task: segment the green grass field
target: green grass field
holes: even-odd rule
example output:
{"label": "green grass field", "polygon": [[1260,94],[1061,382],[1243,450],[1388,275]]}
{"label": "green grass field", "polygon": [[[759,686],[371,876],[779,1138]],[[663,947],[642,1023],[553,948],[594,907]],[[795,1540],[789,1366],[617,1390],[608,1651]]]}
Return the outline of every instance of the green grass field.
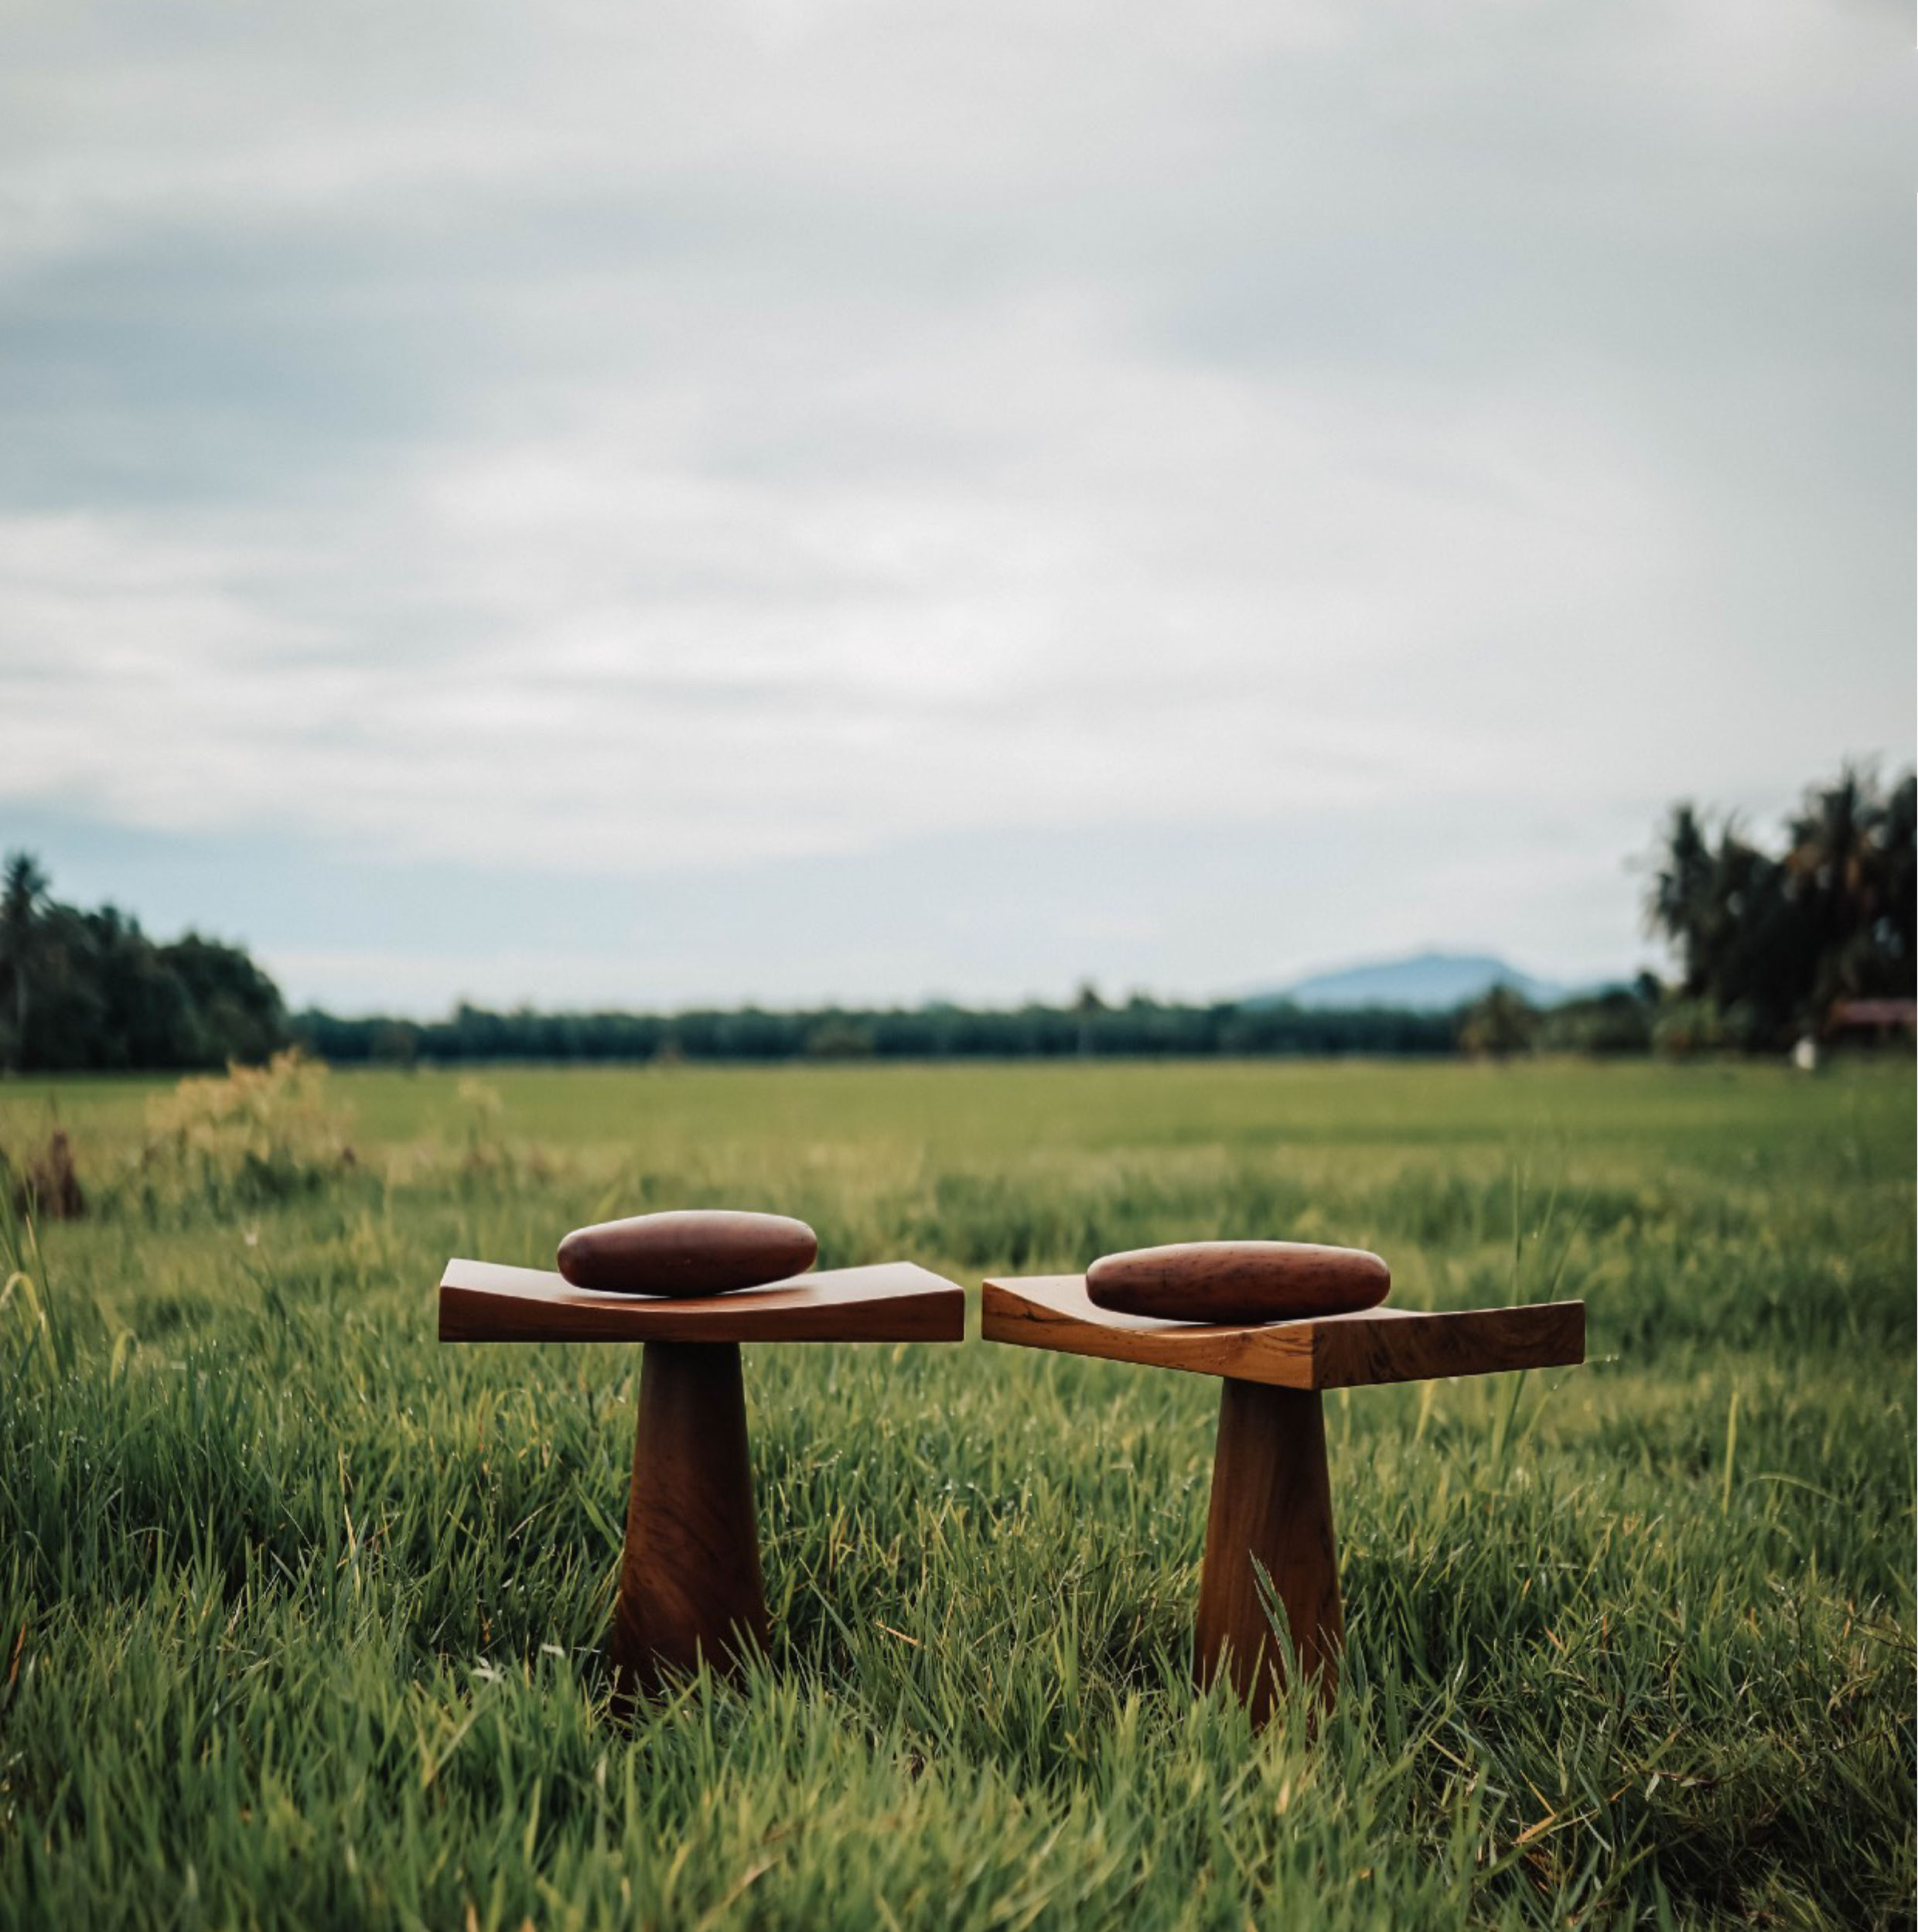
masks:
{"label": "green grass field", "polygon": [[[0,1087],[0,1145],[22,1155],[58,1108],[97,1209],[84,1223],[9,1231],[0,1328],[0,1926],[1349,1927],[1911,1924],[1913,1890],[1913,1077],[1908,1062],[1800,1078],[1767,1067],[1299,1064],[576,1071],[334,1077],[308,1104],[261,1101],[254,1118],[159,1137],[139,1084]],[[1328,1398],[1349,1638],[1341,1705],[1314,1740],[1296,1703],[1256,1737],[1229,1702],[1194,1700],[1188,1657],[1217,1391],[1209,1381],[992,1347],[748,1350],[746,1368],[774,1653],[742,1689],[701,1680],[626,1724],[610,1712],[604,1643],[630,1456],[636,1350],[437,1345],[434,1286],[449,1253],[544,1265],[567,1227],[609,1213],[705,1203],[759,1205],[811,1220],[828,1266],[905,1254],[953,1275],[1073,1268],[1113,1248],[1233,1233],[1376,1247],[1415,1306],[1585,1296],[1592,1358],[1585,1369]],[[343,1168],[323,1108],[350,1111]]]}

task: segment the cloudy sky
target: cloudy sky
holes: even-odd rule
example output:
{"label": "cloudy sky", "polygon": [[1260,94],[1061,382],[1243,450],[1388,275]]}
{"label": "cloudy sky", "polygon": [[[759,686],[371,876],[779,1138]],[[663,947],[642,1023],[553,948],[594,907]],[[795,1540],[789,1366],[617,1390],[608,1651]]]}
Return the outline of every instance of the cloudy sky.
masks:
{"label": "cloudy sky", "polygon": [[1848,754],[1908,763],[1914,738],[1913,63],[1909,10],[1850,0],[1619,4],[869,4],[865,0],[254,7],[76,2],[0,9],[0,842],[39,852],[63,898],[125,905],[162,935],[191,923],[253,944],[296,1001],[433,1013],[459,995],[555,1004],[1067,995],[1076,981],[1208,995],[1425,945],[1497,948],[1535,971],[1584,978],[1644,959],[1634,860],[1677,796],[1741,807],[1761,829]]}

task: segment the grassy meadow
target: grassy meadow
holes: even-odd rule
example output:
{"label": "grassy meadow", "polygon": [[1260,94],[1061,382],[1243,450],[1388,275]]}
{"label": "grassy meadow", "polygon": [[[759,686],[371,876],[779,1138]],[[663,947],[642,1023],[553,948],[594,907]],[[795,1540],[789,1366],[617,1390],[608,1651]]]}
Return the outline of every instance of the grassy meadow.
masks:
{"label": "grassy meadow", "polygon": [[[995,1927],[1906,1926],[1913,1923],[1914,1085],[1909,1061],[1797,1077],[1773,1067],[1268,1063],[382,1073],[193,1089],[134,1081],[0,1086],[0,1144],[19,1161],[64,1126],[92,1209],[81,1222],[0,1230],[0,1927]],[[773,1654],[742,1688],[699,1678],[626,1722],[610,1710],[604,1645],[630,1463],[636,1350],[437,1344],[434,1288],[449,1254],[545,1265],[565,1229],[609,1214],[701,1203],[762,1206],[811,1221],[828,1266],[905,1255],[956,1277],[1073,1268],[1111,1249],[1230,1233],[1375,1247],[1409,1306],[1586,1298],[1591,1361],[1582,1369],[1328,1398],[1348,1638],[1341,1704],[1313,1739],[1295,1702],[1258,1736],[1227,1699],[1194,1698],[1189,1654],[1217,1395],[1210,1381],[993,1347],[749,1349],[746,1369]]]}

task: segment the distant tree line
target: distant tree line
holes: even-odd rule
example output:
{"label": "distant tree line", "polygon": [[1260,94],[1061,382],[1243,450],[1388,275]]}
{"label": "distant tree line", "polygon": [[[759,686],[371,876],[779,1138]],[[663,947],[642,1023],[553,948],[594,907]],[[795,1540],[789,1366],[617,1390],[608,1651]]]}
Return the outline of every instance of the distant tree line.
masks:
{"label": "distant tree line", "polygon": [[1649,1053],[1657,1043],[1666,992],[1655,977],[1646,973],[1630,988],[1614,987],[1544,1009],[1532,1007],[1514,988],[1497,985],[1461,1010],[1456,1020],[1460,1050],[1473,1056],[1500,1059],[1534,1051],[1607,1057]]}
{"label": "distant tree line", "polygon": [[1028,1006],[996,1011],[939,1005],[911,1009],[824,1009],[808,1012],[697,1011],[674,1014],[497,1012],[462,1004],[445,1021],[421,1022],[388,1019],[341,1019],[319,1012],[301,1012],[292,1022],[295,1039],[333,1064],[452,1063],[492,1060],[641,1061],[923,1060],[969,1057],[1004,1059],[1296,1055],[1444,1055],[1456,1050],[1454,1015],[1384,1009],[1338,1012],[1274,1006],[1163,1005],[1141,998],[1121,1005]]}
{"label": "distant tree line", "polygon": [[84,911],[52,899],[46,876],[32,856],[18,852],[8,857],[0,889],[0,1067],[9,1070],[187,1070],[261,1060],[289,1041],[288,1023],[278,987],[243,949],[191,934],[168,944],[149,940],[136,920],[111,906]]}

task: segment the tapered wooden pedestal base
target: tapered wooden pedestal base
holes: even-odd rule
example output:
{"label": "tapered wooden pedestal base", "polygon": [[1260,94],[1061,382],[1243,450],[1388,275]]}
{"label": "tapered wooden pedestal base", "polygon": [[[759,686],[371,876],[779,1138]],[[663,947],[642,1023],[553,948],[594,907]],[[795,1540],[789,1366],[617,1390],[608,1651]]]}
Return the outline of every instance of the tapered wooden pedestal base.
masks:
{"label": "tapered wooden pedestal base", "polygon": [[749,1648],[765,1647],[770,1630],[759,1562],[739,1344],[648,1340],[644,1347],[634,1458],[612,1654],[623,1694],[643,1694],[657,1688],[665,1673],[694,1671],[702,1657],[715,1670],[732,1671]]}
{"label": "tapered wooden pedestal base", "polygon": [[1255,1724],[1264,1722],[1283,1681],[1283,1662],[1258,1569],[1269,1579],[1271,1597],[1288,1623],[1298,1668],[1316,1684],[1319,1703],[1329,1711],[1335,1698],[1343,1624],[1321,1401],[1319,1393],[1227,1378],[1223,1381],[1218,1435],[1196,1623],[1195,1668],[1200,1684],[1210,1684],[1223,1671],[1248,1705]]}

